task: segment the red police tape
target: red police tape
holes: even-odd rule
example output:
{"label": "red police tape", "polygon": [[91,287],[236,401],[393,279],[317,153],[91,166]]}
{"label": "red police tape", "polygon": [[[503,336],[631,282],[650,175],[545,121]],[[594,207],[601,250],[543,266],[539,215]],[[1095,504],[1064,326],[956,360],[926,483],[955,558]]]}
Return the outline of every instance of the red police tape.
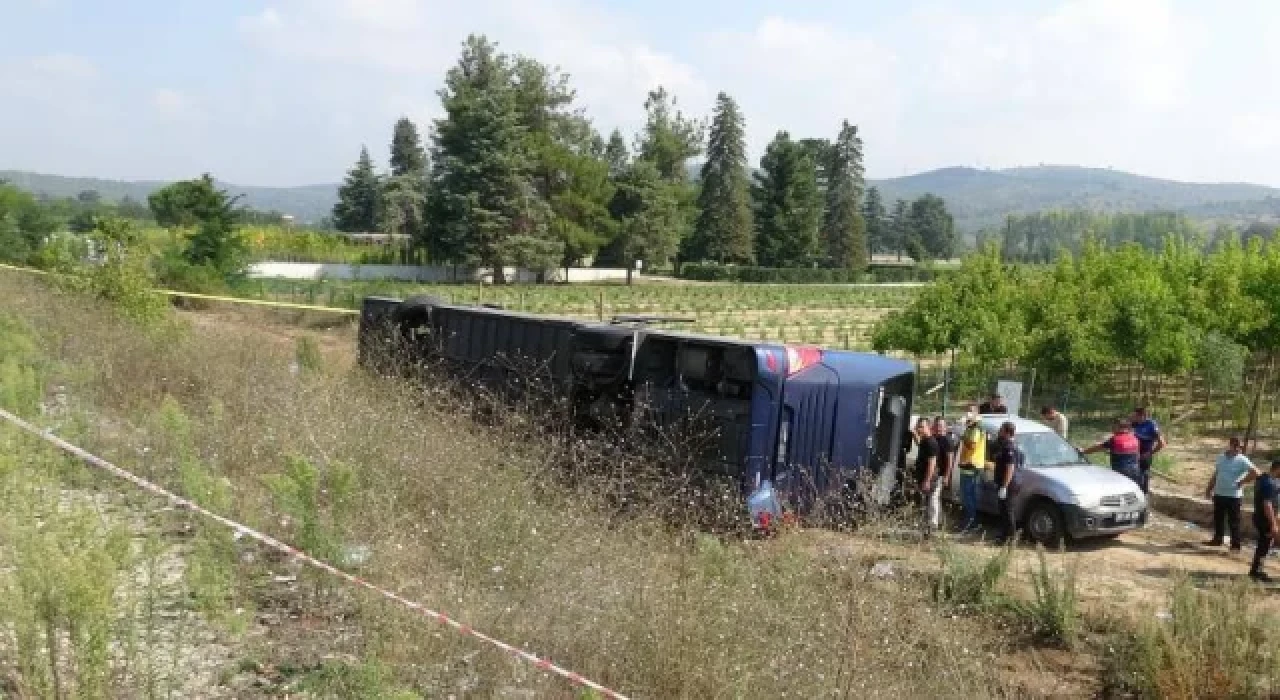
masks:
{"label": "red police tape", "polygon": [[43,430],[0,408],[0,417],[23,430],[44,440],[90,465],[108,472],[143,489],[166,499],[176,507],[190,510],[236,531],[239,535],[249,537],[269,547],[293,556],[315,568],[333,575],[396,602],[462,634],[485,642],[541,670],[558,675],[579,686],[589,688],[613,700],[629,700],[624,695],[531,653],[487,635],[447,616],[315,558],[283,542],[206,509],[132,473],[67,442],[47,431]]}

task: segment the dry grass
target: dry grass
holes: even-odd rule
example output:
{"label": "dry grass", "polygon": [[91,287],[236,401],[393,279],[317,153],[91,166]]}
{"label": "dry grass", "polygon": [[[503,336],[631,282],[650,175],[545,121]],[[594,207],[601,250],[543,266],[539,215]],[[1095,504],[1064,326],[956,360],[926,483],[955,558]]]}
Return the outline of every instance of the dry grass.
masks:
{"label": "dry grass", "polygon": [[[953,616],[935,602],[930,580],[901,575],[884,580],[870,575],[872,561],[854,561],[801,545],[803,538],[787,534],[762,542],[695,529],[685,490],[653,477],[652,464],[600,446],[573,442],[525,413],[460,401],[453,391],[331,370],[308,340],[295,347],[263,343],[253,332],[164,326],[143,332],[102,308],[27,281],[0,276],[0,311],[28,321],[46,361],[44,404],[57,386],[67,398],[58,429],[86,447],[254,526],[359,569],[362,575],[631,695],[658,698],[801,697],[1000,697],[1014,695],[991,659],[1026,641],[1008,636],[992,616]],[[262,693],[302,690],[323,696],[573,697],[570,686],[388,605],[210,535],[193,546],[193,606],[241,637],[242,663],[228,674],[252,674],[269,681]],[[270,584],[297,573],[297,584]]]}

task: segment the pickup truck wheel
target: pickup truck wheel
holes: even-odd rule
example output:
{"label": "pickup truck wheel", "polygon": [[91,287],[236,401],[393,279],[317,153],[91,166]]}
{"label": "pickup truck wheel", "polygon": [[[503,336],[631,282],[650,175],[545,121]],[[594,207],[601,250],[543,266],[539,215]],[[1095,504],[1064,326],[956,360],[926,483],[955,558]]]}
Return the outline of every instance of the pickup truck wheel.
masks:
{"label": "pickup truck wheel", "polygon": [[1052,502],[1041,500],[1034,503],[1028,511],[1025,521],[1027,534],[1035,541],[1047,547],[1057,547],[1066,537],[1063,516],[1060,509]]}

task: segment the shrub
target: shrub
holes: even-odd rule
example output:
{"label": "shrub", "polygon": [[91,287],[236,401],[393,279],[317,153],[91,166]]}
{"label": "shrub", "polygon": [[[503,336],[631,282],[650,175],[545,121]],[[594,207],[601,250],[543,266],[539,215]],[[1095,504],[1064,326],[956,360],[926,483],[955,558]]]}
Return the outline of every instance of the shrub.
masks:
{"label": "shrub", "polygon": [[1169,613],[1144,620],[1122,647],[1113,664],[1111,683],[1119,691],[1136,691],[1146,696],[1178,700],[1198,698],[1262,697],[1280,687],[1280,676],[1276,669],[1280,654],[1277,650],[1278,625],[1274,615],[1256,609],[1257,595],[1246,580],[1202,591],[1185,574],[1175,578],[1169,599]]}
{"label": "shrub", "polygon": [[1079,619],[1076,565],[1074,561],[1065,564],[1061,573],[1050,570],[1043,548],[1037,548],[1038,567],[1030,572],[1033,596],[1030,601],[1016,603],[1015,608],[1029,623],[1034,633],[1041,639],[1067,647],[1073,646],[1077,636]]}
{"label": "shrub", "polygon": [[959,607],[988,608],[996,601],[997,588],[1007,573],[1012,559],[1013,544],[1006,545],[984,560],[972,554],[963,552],[944,540],[938,545],[937,550],[941,565],[934,589],[934,596],[937,601]]}

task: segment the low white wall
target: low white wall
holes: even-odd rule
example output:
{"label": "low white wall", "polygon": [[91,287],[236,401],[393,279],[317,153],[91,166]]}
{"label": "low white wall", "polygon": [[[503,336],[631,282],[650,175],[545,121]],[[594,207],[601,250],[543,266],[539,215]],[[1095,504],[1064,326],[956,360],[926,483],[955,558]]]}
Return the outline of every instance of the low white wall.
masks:
{"label": "low white wall", "polygon": [[[328,279],[361,280],[389,279],[430,283],[492,281],[490,271],[448,266],[374,265],[359,265],[328,263],[267,262],[251,263],[248,275],[254,278],[276,278],[306,280]],[[619,268],[569,268],[567,277],[563,268],[549,275],[549,281],[592,282],[626,279],[627,270]],[[526,282],[536,281],[536,274],[529,271],[506,267],[506,277],[509,281]]]}

